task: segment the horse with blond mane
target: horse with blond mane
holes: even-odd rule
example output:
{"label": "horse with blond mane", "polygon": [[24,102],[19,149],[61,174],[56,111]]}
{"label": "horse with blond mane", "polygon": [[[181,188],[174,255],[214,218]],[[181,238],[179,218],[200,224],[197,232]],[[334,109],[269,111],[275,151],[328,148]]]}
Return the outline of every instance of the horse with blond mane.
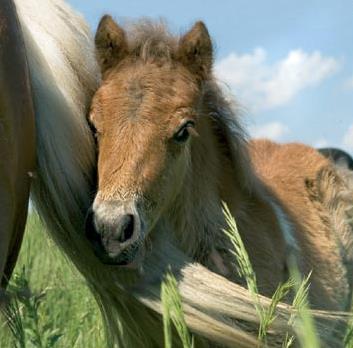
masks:
{"label": "horse with blond mane", "polygon": [[[30,115],[27,130],[31,144],[28,160],[16,178],[26,178],[21,188],[15,180],[12,186],[23,193],[17,207],[25,208],[29,185],[27,172],[34,172],[33,154],[36,147],[37,159],[32,182],[33,200],[52,237],[85,277],[101,308],[112,346],[127,347],[164,347],[161,315],[160,286],[165,271],[170,267],[178,279],[186,322],[196,338],[197,347],[227,346],[232,347],[254,347],[258,342],[244,329],[259,322],[252,299],[235,271],[229,242],[221,230],[226,227],[221,202],[226,202],[235,218],[257,275],[261,294],[271,295],[278,284],[288,279],[288,262],[295,258],[303,275],[313,269],[310,300],[317,309],[346,310],[349,305],[351,282],[349,275],[352,260],[351,231],[346,215],[348,187],[345,180],[326,159],[310,148],[299,144],[279,145],[266,141],[248,141],[237,114],[218,86],[212,74],[213,55],[212,44],[205,25],[199,22],[181,38],[170,35],[163,25],[141,21],[126,31],[107,16],[102,19],[96,35],[96,52],[102,76],[101,84],[92,41],[84,21],[60,0],[15,0],[16,10],[11,0],[2,0],[12,17],[6,17],[14,29],[11,35],[17,38],[7,56],[1,56],[1,64],[8,63],[11,55],[22,61],[19,75],[1,75],[1,91],[8,102],[18,97],[19,90],[10,88],[5,79],[22,81],[27,103],[22,110],[8,108],[0,114],[12,124],[24,114]],[[10,277],[25,219],[23,214],[16,231],[14,220],[0,231],[0,241],[13,240],[0,255],[1,276]],[[274,337],[273,346],[277,345],[276,335],[286,330],[291,308],[283,304],[278,307],[278,315],[271,328]],[[98,188],[92,205],[91,193],[95,190],[95,144],[86,117],[94,93],[88,120],[96,132],[98,155]],[[21,161],[27,145],[20,142],[6,149]],[[333,320],[318,323],[320,332],[333,325]],[[0,217],[21,216],[9,205],[10,209]],[[336,339],[332,335],[326,339],[332,347],[337,344]],[[329,314],[316,312],[316,318],[327,319]],[[7,181],[13,174],[2,170]],[[36,132],[30,126],[35,118]],[[264,307],[271,302],[263,298]],[[175,347],[181,343],[175,338]],[[337,322],[340,317],[330,316]],[[16,21],[17,12],[21,28]]]}

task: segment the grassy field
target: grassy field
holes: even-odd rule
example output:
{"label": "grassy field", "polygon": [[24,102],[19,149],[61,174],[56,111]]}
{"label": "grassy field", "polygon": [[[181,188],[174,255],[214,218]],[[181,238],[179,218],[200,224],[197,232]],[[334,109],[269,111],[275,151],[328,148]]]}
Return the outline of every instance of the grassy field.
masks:
{"label": "grassy field", "polygon": [[27,348],[47,348],[51,347],[64,348],[96,348],[105,347],[104,336],[99,310],[93,298],[81,277],[69,263],[47,236],[37,216],[32,214],[28,222],[24,240],[10,290],[18,294],[20,298],[19,305],[24,335],[22,345],[19,339],[15,339],[4,325],[0,328],[0,348],[16,347],[23,348],[23,344]]}
{"label": "grassy field", "polygon": [[[15,335],[10,331],[9,327],[0,321],[0,348],[49,348],[53,347],[74,348],[103,348],[107,346],[104,337],[104,332],[99,310],[83,279],[64,257],[48,237],[37,216],[33,213],[29,219],[19,259],[9,287],[10,293],[15,294],[18,300],[13,303],[18,307],[12,307],[13,311],[20,314],[14,316],[15,320],[13,324]],[[260,320],[258,339],[267,347],[267,333],[276,315],[276,306],[291,289],[296,289],[293,304],[296,314],[290,315],[289,324],[296,326],[297,339],[301,347],[308,348],[316,348],[320,347],[314,323],[308,310],[306,297],[309,284],[309,277],[300,282],[299,274],[293,274],[288,282],[279,286],[273,297],[271,306],[267,309],[263,308],[259,301],[256,277],[253,271],[247,254],[236,227],[234,220],[225,206],[225,214],[230,230],[224,231],[232,242],[234,249],[233,254],[239,266],[239,272],[246,281]],[[177,289],[177,284],[172,275],[167,274],[166,279],[162,286],[162,298],[164,319],[165,348],[172,348],[171,331],[171,325],[175,327],[184,348],[190,348],[194,346],[192,337],[188,331],[183,317],[181,299]],[[344,347],[353,348],[353,321],[348,328]],[[285,333],[282,348],[292,347],[294,337]]]}
{"label": "grassy field", "polygon": [[[37,215],[33,214],[29,217],[26,229],[25,236],[18,261],[8,289],[13,298],[17,298],[10,314],[15,321],[14,333],[0,318],[0,348],[98,348],[103,348],[107,347],[100,313],[95,301],[80,275],[49,238]],[[185,348],[192,348],[193,344],[185,323],[181,309],[181,299],[178,293],[175,277],[168,274],[166,283],[163,284],[162,295],[165,306],[164,326],[166,335],[165,340],[165,346],[171,348],[171,326],[175,325]]]}

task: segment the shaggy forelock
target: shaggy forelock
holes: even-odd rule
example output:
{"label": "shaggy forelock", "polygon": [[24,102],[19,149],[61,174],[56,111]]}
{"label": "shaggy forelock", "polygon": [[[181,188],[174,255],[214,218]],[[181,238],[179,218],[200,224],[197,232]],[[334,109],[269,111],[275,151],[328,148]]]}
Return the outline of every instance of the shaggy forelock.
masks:
{"label": "shaggy forelock", "polygon": [[176,51],[179,39],[178,37],[171,35],[164,20],[152,21],[149,19],[143,19],[136,22],[130,22],[126,23],[125,27],[129,48],[130,54],[139,58],[145,61],[152,59],[159,59],[172,60]]}

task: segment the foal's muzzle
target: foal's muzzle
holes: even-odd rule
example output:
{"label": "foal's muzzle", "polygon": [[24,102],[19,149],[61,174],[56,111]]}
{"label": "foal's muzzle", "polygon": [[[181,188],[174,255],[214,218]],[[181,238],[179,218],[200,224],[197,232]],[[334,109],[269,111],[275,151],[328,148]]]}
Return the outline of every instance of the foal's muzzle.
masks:
{"label": "foal's muzzle", "polygon": [[142,227],[141,220],[133,202],[107,202],[97,203],[95,202],[88,212],[86,219],[86,236],[93,246],[94,251],[96,255],[102,262],[106,264],[126,266],[134,262],[142,243]]}

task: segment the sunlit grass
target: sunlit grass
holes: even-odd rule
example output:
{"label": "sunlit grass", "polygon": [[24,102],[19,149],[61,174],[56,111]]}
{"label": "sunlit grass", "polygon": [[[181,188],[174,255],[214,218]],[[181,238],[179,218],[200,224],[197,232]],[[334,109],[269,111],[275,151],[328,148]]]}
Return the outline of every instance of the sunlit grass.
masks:
{"label": "sunlit grass", "polygon": [[[234,255],[239,275],[245,279],[249,291],[254,301],[254,305],[260,321],[258,333],[258,338],[260,342],[267,346],[267,334],[272,324],[276,317],[276,307],[285,297],[291,291],[295,291],[293,303],[293,312],[288,322],[289,326],[292,326],[297,335],[301,347],[306,348],[316,348],[320,346],[313,319],[310,313],[308,302],[308,292],[310,284],[309,282],[311,273],[302,280],[298,270],[295,264],[291,265],[290,270],[290,277],[288,281],[278,286],[271,299],[271,305],[267,308],[263,307],[259,299],[259,293],[255,273],[250,262],[249,257],[237,228],[236,222],[234,218],[231,214],[226,204],[223,204],[223,211],[228,227],[224,232],[231,242],[233,246],[232,254]],[[282,347],[288,348],[292,346],[295,340],[294,336],[286,332]]]}
{"label": "sunlit grass", "polygon": [[[14,275],[10,282],[9,291],[12,300],[6,310],[7,324],[0,322],[0,348],[14,348],[102,348],[107,347],[101,318],[98,307],[84,280],[50,240],[36,215],[32,214],[28,223],[24,241]],[[289,333],[283,333],[283,348],[298,346],[305,348],[318,348],[320,344],[313,319],[310,312],[307,298],[310,284],[310,273],[303,280],[295,266],[290,269],[290,278],[287,282],[280,284],[272,297],[270,306],[264,307],[260,300],[256,276],[234,220],[226,206],[224,206],[224,213],[229,227],[224,232],[232,244],[232,251],[239,273],[245,280],[259,318],[258,341],[263,346],[269,346],[268,334],[276,317],[276,308],[289,292],[293,292],[293,311],[287,324],[294,329]],[[176,279],[168,271],[161,286],[161,297],[163,308],[163,326],[166,348],[173,348],[172,332],[177,333],[183,348],[195,348],[197,344],[187,327],[182,308],[182,300],[179,293]],[[353,348],[353,319],[348,326],[343,347]]]}
{"label": "sunlit grass", "polygon": [[6,310],[6,316],[10,321],[8,326],[0,322],[0,348],[6,348],[14,347],[19,348],[102,348],[106,346],[101,318],[98,307],[83,279],[47,236],[45,231],[37,216],[33,213],[29,218],[21,251],[15,271],[10,283],[9,289],[11,304]]}
{"label": "sunlit grass", "polygon": [[163,308],[163,322],[165,342],[165,348],[172,348],[172,323],[182,343],[183,348],[194,348],[194,343],[193,338],[190,334],[185,321],[182,308],[182,302],[181,297],[178,291],[177,285],[177,281],[171,273],[167,273],[161,287],[161,297]]}

